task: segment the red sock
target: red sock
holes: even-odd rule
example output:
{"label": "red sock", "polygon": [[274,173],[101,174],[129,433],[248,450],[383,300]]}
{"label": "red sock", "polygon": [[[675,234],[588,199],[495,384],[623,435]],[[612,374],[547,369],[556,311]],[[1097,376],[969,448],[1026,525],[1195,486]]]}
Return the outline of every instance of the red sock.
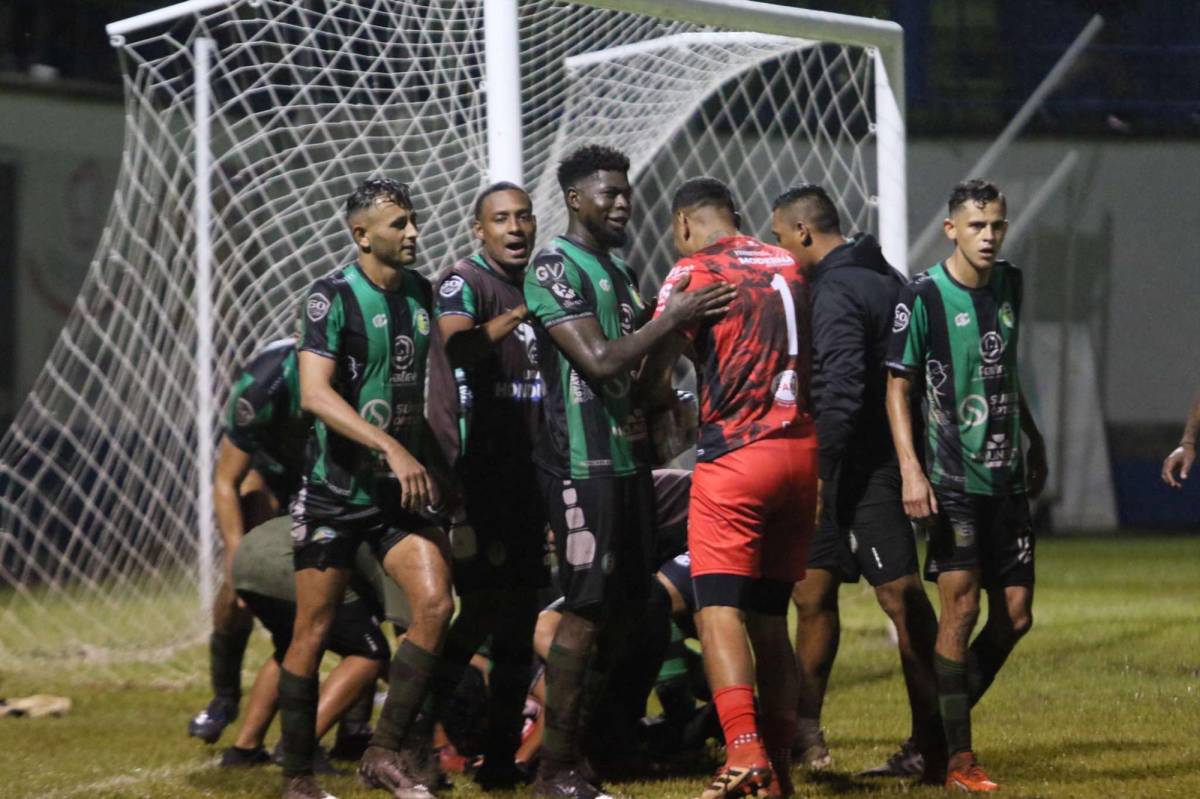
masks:
{"label": "red sock", "polygon": [[753,688],[749,685],[732,685],[714,692],[713,696],[726,742],[727,764],[741,766],[767,764],[767,756],[758,732],[755,713]]}

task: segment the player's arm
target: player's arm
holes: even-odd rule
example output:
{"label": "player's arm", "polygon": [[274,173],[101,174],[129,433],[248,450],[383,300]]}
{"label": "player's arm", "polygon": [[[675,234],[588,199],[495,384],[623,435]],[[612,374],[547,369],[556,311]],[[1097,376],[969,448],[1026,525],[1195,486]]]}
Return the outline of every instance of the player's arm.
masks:
{"label": "player's arm", "polygon": [[439,316],[438,325],[446,344],[447,353],[453,368],[468,368],[491,351],[497,343],[513,332],[528,315],[527,307],[523,304],[480,324],[468,316],[455,314]]}
{"label": "player's arm", "polygon": [[1186,479],[1195,460],[1197,435],[1200,430],[1200,392],[1198,392],[1193,401],[1180,443],[1167,457],[1164,461],[1162,469],[1162,479],[1169,485],[1175,488],[1179,488],[1183,485],[1180,481]]}
{"label": "player's arm", "polygon": [[914,389],[925,362],[928,342],[928,328],[924,305],[911,286],[905,286],[901,291],[894,313],[894,321],[888,345],[886,364],[890,371],[887,383],[886,405],[894,446],[896,450],[902,478],[902,498],[906,514],[915,521],[925,521],[938,512],[936,497],[918,456],[913,435],[912,402]]}
{"label": "player's arm", "polygon": [[252,455],[234,443],[230,436],[224,435],[219,445],[213,477],[213,494],[214,510],[218,527],[224,546],[226,581],[232,586],[231,572],[233,559],[239,545],[246,532],[240,498],[240,485],[251,469]]}
{"label": "player's arm", "polygon": [[398,441],[383,430],[367,422],[355,410],[333,387],[336,363],[332,358],[307,350],[299,353],[299,365],[302,408],[324,422],[333,431],[365,447],[383,454],[391,470],[399,480],[403,508],[414,512],[436,503],[438,494],[434,480],[425,467]]}
{"label": "player's arm", "polygon": [[1023,391],[1019,395],[1020,426],[1029,441],[1029,449],[1026,455],[1026,475],[1027,491],[1030,498],[1035,499],[1041,494],[1044,489],[1048,474],[1047,458],[1044,440],[1029,409]]}
{"label": "player's arm", "polygon": [[717,283],[689,292],[686,281],[681,283],[668,301],[665,312],[630,335],[610,340],[605,337],[596,318],[585,318],[552,326],[548,331],[555,342],[589,380],[603,381],[628,372],[648,354],[681,328],[716,320],[724,316],[736,290],[731,284]]}

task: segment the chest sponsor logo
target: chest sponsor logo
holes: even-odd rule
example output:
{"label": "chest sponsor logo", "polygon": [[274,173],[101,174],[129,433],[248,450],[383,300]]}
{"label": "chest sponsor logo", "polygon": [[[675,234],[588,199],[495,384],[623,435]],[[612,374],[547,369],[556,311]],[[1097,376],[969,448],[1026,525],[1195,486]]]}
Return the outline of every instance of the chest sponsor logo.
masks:
{"label": "chest sponsor logo", "polygon": [[452,275],[443,282],[439,290],[439,294],[445,298],[451,298],[456,296],[461,293],[464,285],[464,281],[460,276]]}
{"label": "chest sponsor logo", "polygon": [[385,327],[388,322],[387,314],[380,313],[373,316],[372,321],[373,327],[377,329]]}
{"label": "chest sponsor logo", "polygon": [[1019,394],[1015,392],[998,394],[988,396],[989,412],[990,417],[994,419],[1002,419],[1017,411],[1019,404]]}
{"label": "chest sponsor logo", "polygon": [[595,396],[587,382],[573,369],[571,369],[569,379],[569,398],[571,403],[577,405],[593,400]]}
{"label": "chest sponsor logo", "polygon": [[795,371],[788,369],[775,376],[772,383],[772,391],[775,402],[784,405],[795,405],[799,386],[798,377]]}
{"label": "chest sponsor logo", "polygon": [[969,314],[965,312],[961,312],[955,316],[955,323],[957,327],[965,327],[971,322]]}
{"label": "chest sponsor logo", "polygon": [[622,303],[619,306],[620,326],[623,335],[627,335],[633,332],[634,328],[634,323],[635,313],[633,308],[628,304]]}
{"label": "chest sponsor logo", "polygon": [[602,291],[607,292],[611,292],[612,288],[611,282],[606,278],[601,278],[598,282],[599,287]]}
{"label": "chest sponsor logo", "polygon": [[415,327],[418,333],[423,336],[428,335],[430,331],[430,320],[428,312],[422,308],[417,310],[415,316]]}
{"label": "chest sponsor logo", "polygon": [[540,264],[535,267],[534,272],[535,279],[541,284],[545,285],[562,279],[564,275],[564,265],[560,262],[549,262],[551,263]]}
{"label": "chest sponsor logo", "polygon": [[330,300],[321,293],[315,293],[309,297],[306,307],[306,313],[309,320],[315,323],[320,321],[326,317],[330,307]]}
{"label": "chest sponsor logo", "polygon": [[393,384],[408,384],[416,382],[416,373],[413,368],[415,357],[415,346],[412,339],[405,335],[398,335],[393,342],[392,362],[393,370],[389,380]]}
{"label": "chest sponsor logo", "polygon": [[365,404],[360,411],[360,416],[370,424],[380,429],[387,429],[391,420],[391,409],[387,401],[380,399],[374,399]]}
{"label": "chest sponsor logo", "polygon": [[986,364],[991,365],[998,363],[1003,356],[1005,347],[1004,341],[1000,334],[994,331],[989,331],[983,335],[980,341],[979,349],[981,356]]}
{"label": "chest sponsor logo", "polygon": [[423,414],[424,410],[422,402],[401,402],[394,405],[391,418],[390,428],[393,433],[397,434],[414,424]]}
{"label": "chest sponsor logo", "polygon": [[538,349],[536,332],[532,325],[527,322],[522,322],[514,329],[513,334],[517,340],[521,342],[524,347],[529,366],[536,369],[538,362]]}
{"label": "chest sponsor logo", "polygon": [[959,424],[969,429],[986,423],[989,415],[989,404],[986,398],[977,394],[972,394],[963,399],[958,408]]}
{"label": "chest sponsor logo", "polygon": [[1004,432],[990,435],[987,441],[983,455],[983,465],[990,469],[1007,467],[1015,463],[1016,449],[1009,441],[1008,437]]}
{"label": "chest sponsor logo", "polygon": [[1001,304],[998,313],[998,318],[1003,325],[1011,329],[1015,324],[1015,315],[1013,307],[1008,301]]}
{"label": "chest sponsor logo", "polygon": [[894,317],[892,330],[897,333],[905,330],[909,324],[911,313],[910,309],[903,303],[898,303],[894,312]]}
{"label": "chest sponsor logo", "polygon": [[241,397],[236,401],[235,406],[234,421],[237,426],[246,426],[253,422],[256,414],[253,406],[247,398]]}

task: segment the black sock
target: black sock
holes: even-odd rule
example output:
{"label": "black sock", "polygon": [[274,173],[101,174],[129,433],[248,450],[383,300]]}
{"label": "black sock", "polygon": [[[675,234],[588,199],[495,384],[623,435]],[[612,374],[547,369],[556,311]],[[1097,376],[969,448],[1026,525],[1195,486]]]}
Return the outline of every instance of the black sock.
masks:
{"label": "black sock", "polygon": [[280,670],[278,707],[280,712],[283,753],[283,771],[285,778],[311,774],[316,742],[315,732],[319,691],[318,677],[305,678],[295,675],[285,669]]}
{"label": "black sock", "polygon": [[577,743],[588,658],[586,653],[576,652],[552,643],[546,662],[546,690],[545,727],[542,748],[542,766],[548,774],[558,768],[573,764],[578,758]]}
{"label": "black sock", "polygon": [[229,632],[213,632],[210,637],[210,677],[214,696],[237,705],[241,697],[241,683],[243,659],[252,625]]}
{"label": "black sock", "polygon": [[398,648],[390,664],[388,694],[370,744],[398,752],[416,715],[425,700],[431,676],[438,660],[437,656],[406,639]]}
{"label": "black sock", "polygon": [[949,660],[935,653],[934,662],[938,693],[938,702],[947,743],[948,753],[952,755],[972,750],[970,715],[970,705],[967,692],[966,664]]}
{"label": "black sock", "polygon": [[977,704],[991,685],[1010,652],[1012,648],[998,644],[986,625],[969,648],[967,663],[967,686],[971,707]]}
{"label": "black sock", "polygon": [[339,720],[338,738],[346,734],[357,734],[369,725],[374,711],[375,684],[373,680],[370,685],[366,686],[358,698],[347,709]]}

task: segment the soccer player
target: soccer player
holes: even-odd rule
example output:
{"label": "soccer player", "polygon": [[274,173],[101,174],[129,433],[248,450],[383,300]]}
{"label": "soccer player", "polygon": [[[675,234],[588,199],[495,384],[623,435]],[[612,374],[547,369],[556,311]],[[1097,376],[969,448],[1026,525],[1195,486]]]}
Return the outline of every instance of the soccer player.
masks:
{"label": "soccer player", "polygon": [[[790,796],[790,749],[796,726],[798,676],[787,628],[787,610],[794,583],[803,577],[817,501],[817,441],[809,410],[810,318],[808,290],[799,265],[788,252],[739,233],[740,220],[730,189],[718,180],[706,177],[687,180],[672,198],[672,226],[675,245],[681,257],[668,276],[659,295],[659,311],[684,281],[700,287],[725,281],[739,291],[726,317],[709,328],[685,329],[696,365],[701,414],[691,497],[688,538],[703,660],[726,742],[727,761],[701,795],[702,799],[724,799],[767,791]],[[758,710],[754,707],[757,659]]]}
{"label": "soccer player", "polygon": [[253,625],[253,616],[235,597],[230,576],[233,560],[246,531],[282,513],[290,496],[298,489],[303,465],[303,447],[308,421],[300,408],[296,341],[290,338],[273,342],[253,355],[233,385],[225,416],[225,431],[220,443],[213,478],[214,508],[224,547],[224,580],[213,603],[213,631],[210,638],[210,670],[214,696],[206,708],[189,721],[188,734],[213,744],[237,716],[241,693],[241,670],[246,644]]}
{"label": "soccer player", "polygon": [[1193,401],[1179,445],[1164,460],[1162,471],[1162,480],[1172,487],[1177,489],[1182,487],[1181,481],[1187,479],[1192,466],[1195,460],[1197,434],[1200,430],[1200,392]]}
{"label": "soccer player", "polygon": [[813,769],[827,768],[831,761],[820,727],[820,714],[840,635],[838,596],[840,582],[855,583],[863,575],[872,586],[881,607],[894,624],[912,715],[912,736],[884,766],[862,773],[867,776],[921,776],[926,752],[935,769],[943,748],[932,660],[938,622],[920,579],[914,532],[902,505],[900,472],[888,425],[885,402],[887,370],[884,365],[896,299],[906,279],[887,263],[876,240],[868,234],[848,239],[842,234],[837,208],[822,187],[808,183],[785,192],[775,200],[771,226],[778,243],[790,252],[806,273],[812,293],[813,404],[819,443],[820,512],[803,582],[797,584],[792,597],[797,608],[796,653],[800,671],[799,727],[795,749],[804,764]]}
{"label": "soccer player", "polygon": [[[283,661],[279,687],[286,799],[327,797],[311,772],[317,704],[317,673],[325,640],[347,585],[356,548],[365,541],[371,545],[389,576],[403,589],[412,609],[411,626],[390,663],[388,697],[358,771],[365,783],[391,791],[397,799],[428,799],[430,789],[415,779],[398,753],[424,699],[453,607],[447,535],[427,517],[449,483],[448,470],[425,416],[425,386],[428,361],[445,356],[438,330],[432,323],[432,287],[416,270],[417,216],[406,185],[390,179],[371,179],[358,186],[346,200],[346,220],[357,251],[356,261],[314,282],[306,300],[299,360],[302,406],[314,416],[303,486],[293,506],[297,608],[293,637]],[[454,389],[430,385],[431,401]]]}
{"label": "soccer player", "polygon": [[459,386],[459,415],[439,423],[458,425],[462,452],[455,465],[466,496],[465,521],[452,527],[454,583],[461,603],[442,654],[445,678],[438,676],[439,694],[456,686],[470,659],[490,634],[493,669],[489,678],[489,725],[483,764],[474,778],[485,789],[510,789],[526,780],[514,761],[520,737],[532,655],[532,636],[538,608],[538,591],[550,583],[544,549],[545,511],[531,454],[540,424],[543,385],[538,370],[535,334],[527,316],[522,287],[525,269],[532,257],[536,234],[536,221],[529,195],[517,185],[501,182],[485,188],[475,202],[473,228],[480,251],[454,264],[441,276],[436,297],[438,322]]}
{"label": "soccer player", "polygon": [[538,325],[539,369],[547,390],[543,403],[545,421],[534,454],[557,551],[564,612],[547,657],[547,720],[543,750],[534,791],[537,795],[589,799],[604,795],[579,771],[578,730],[583,687],[593,643],[599,659],[615,658],[645,609],[652,569],[653,500],[648,434],[634,374],[644,357],[678,327],[722,315],[734,289],[723,286],[678,293],[657,320],[643,324],[645,307],[631,269],[612,251],[624,244],[632,206],[627,156],[606,146],[585,146],[569,154],[559,165],[557,175],[568,213],[568,231],[540,251],[526,274],[524,289],[529,312]]}
{"label": "soccer player", "polygon": [[[270,758],[262,747],[263,738],[276,709],[280,664],[291,640],[295,609],[295,585],[290,516],[281,516],[256,527],[237,551],[232,568],[233,584],[238,596],[271,633],[274,651],[259,670],[235,744],[223,754],[222,767],[258,764]],[[381,610],[390,620],[406,629],[409,615],[404,595],[385,575],[365,542],[356,550],[352,586],[336,611],[327,647],[343,658],[322,685],[316,723],[316,735],[318,739],[368,690],[373,700],[375,679],[386,676],[389,647],[378,620]]]}
{"label": "soccer player", "polygon": [[[925,577],[937,583],[941,611],[934,659],[939,705],[950,757],[945,783],[948,788],[975,792],[997,790],[973,755],[970,709],[988,687],[1017,642],[1030,629],[1034,579],[1034,539],[1027,497],[1038,496],[1047,476],[1044,444],[1024,399],[1017,371],[1018,329],[1022,298],[1022,273],[999,257],[1007,229],[1006,199],[992,182],[972,179],[953,187],[943,228],[954,245],[953,254],[906,285],[895,308],[888,357],[887,409],[901,471],[903,500],[907,516],[929,527]],[[913,387],[920,379],[924,383],[927,435],[924,464],[916,449],[911,408]],[[988,619],[980,633],[969,642],[979,614],[981,587],[988,593]],[[1022,459],[1020,433],[1030,439],[1027,457]]]}

